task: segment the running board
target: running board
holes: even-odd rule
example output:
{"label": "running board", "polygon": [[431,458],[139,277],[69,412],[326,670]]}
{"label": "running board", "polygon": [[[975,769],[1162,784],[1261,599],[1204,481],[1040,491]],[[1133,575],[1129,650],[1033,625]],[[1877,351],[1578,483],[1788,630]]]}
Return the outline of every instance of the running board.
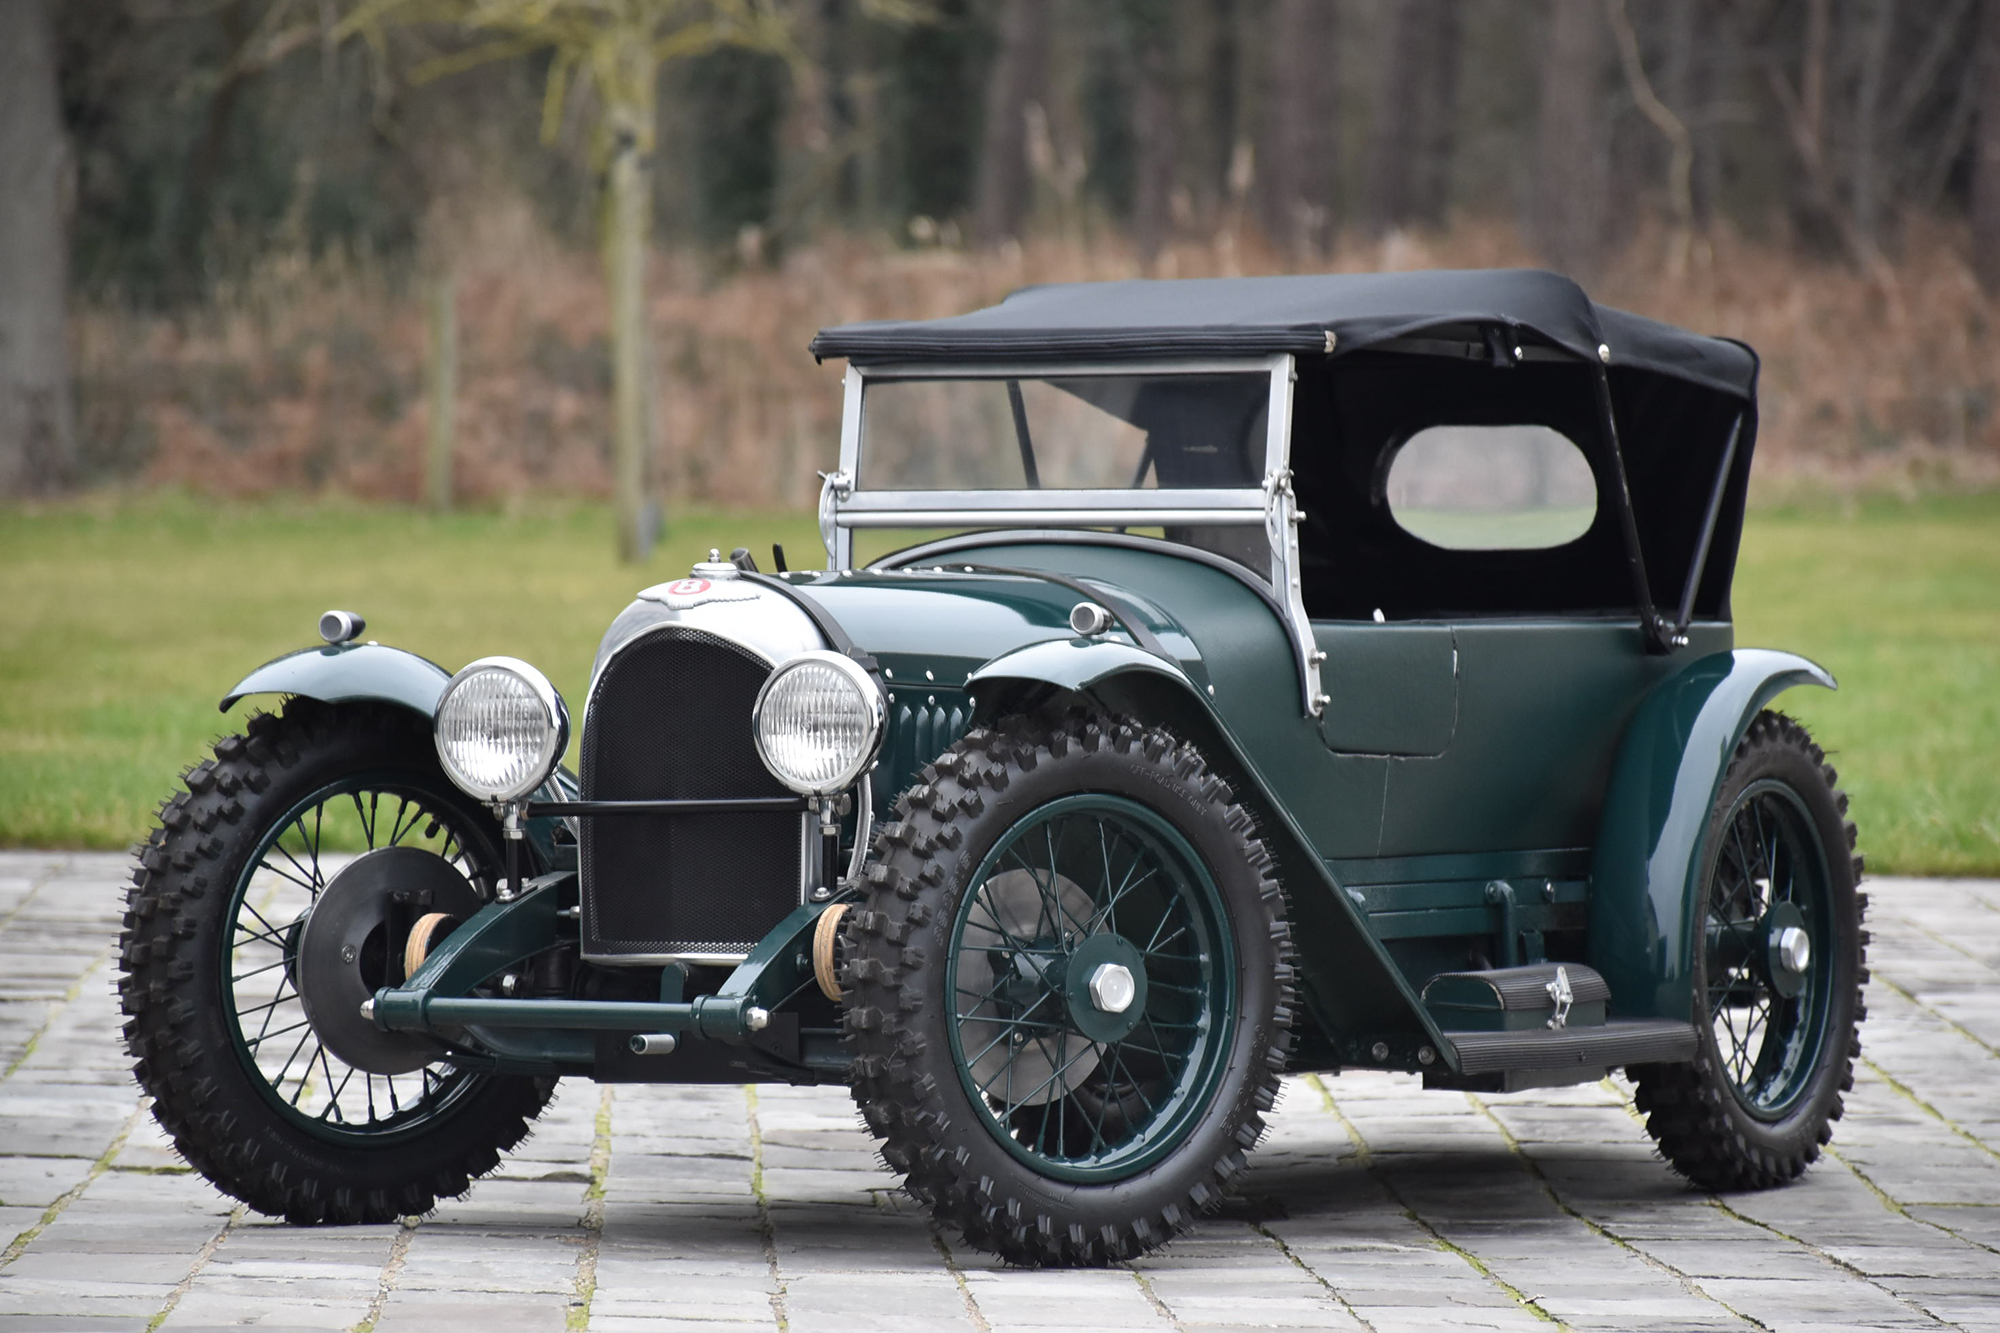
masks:
{"label": "running board", "polygon": [[1460,1073],[1468,1075],[1507,1071],[1604,1069],[1632,1064],[1685,1062],[1693,1059],[1697,1049],[1697,1030],[1689,1023],[1663,1019],[1615,1020],[1600,1025],[1509,1031],[1448,1031],[1442,1034],[1458,1052]]}

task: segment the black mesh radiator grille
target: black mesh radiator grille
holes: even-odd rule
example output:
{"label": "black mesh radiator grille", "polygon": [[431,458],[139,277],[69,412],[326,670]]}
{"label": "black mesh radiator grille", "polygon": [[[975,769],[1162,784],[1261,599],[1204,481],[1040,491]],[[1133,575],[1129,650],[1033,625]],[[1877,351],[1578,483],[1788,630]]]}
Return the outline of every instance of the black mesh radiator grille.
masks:
{"label": "black mesh radiator grille", "polygon": [[[595,957],[745,952],[799,903],[802,871],[801,814],[783,812],[647,816],[602,816],[581,818],[582,924],[584,954]],[[584,800],[710,799],[794,796],[767,771],[755,752],[751,718],[755,698],[770,668],[739,645],[698,630],[654,631],[612,657],[597,680],[586,711],[581,780]]]}

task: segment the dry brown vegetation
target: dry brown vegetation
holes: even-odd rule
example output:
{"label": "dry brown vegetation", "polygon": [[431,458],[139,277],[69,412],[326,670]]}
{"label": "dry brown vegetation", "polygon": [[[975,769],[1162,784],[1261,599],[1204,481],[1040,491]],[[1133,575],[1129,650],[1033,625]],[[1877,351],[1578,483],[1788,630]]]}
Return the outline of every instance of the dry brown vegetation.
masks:
{"label": "dry brown vegetation", "polygon": [[[422,489],[424,315],[420,298],[363,263],[270,264],[194,316],[150,317],[113,309],[84,310],[78,319],[81,425],[99,476],[117,485],[170,485],[223,496],[332,490],[366,498],[416,500]],[[1885,281],[1721,231],[1674,274],[1663,236],[1640,236],[1595,286],[1600,299],[1687,327],[1744,339],[1764,356],[1759,484],[1766,499],[1807,490],[1936,492],[2000,484],[2000,311],[1979,293],[1961,229],[1915,219]],[[778,262],[722,272],[712,258],[682,251],[655,254],[648,309],[657,377],[655,482],[670,502],[802,506],[837,448],[839,365],[816,366],[804,348],[818,327],[851,319],[937,316],[988,304],[1022,283],[1137,276],[1137,254],[1122,237],[1044,239],[983,253],[834,238],[792,250]],[[608,493],[609,375],[604,294],[594,256],[558,246],[520,208],[492,207],[458,246],[461,357],[456,470],[460,498],[482,504],[538,492]],[[1511,225],[1464,223],[1444,233],[1344,239],[1322,266],[1344,270],[1532,264]],[[1155,270],[1161,277],[1274,272],[1300,267],[1225,228],[1217,240],[1166,247]]]}

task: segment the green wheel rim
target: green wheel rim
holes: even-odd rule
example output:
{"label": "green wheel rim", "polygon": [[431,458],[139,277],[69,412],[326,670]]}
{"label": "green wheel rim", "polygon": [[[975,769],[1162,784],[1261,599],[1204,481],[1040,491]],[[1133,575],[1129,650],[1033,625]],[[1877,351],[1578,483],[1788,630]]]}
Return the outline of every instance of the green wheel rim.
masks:
{"label": "green wheel rim", "polygon": [[[1782,1120],[1804,1096],[1819,1066],[1828,1035],[1837,937],[1827,860],[1809,811],[1790,785],[1769,778],[1748,785],[1723,820],[1704,895],[1705,1005],[1722,1073],[1736,1099],[1751,1115],[1766,1121]],[[1804,930],[1811,956],[1802,970],[1783,969],[1770,936],[1787,925]]]}
{"label": "green wheel rim", "polygon": [[251,1081],[283,1118],[319,1138],[349,1146],[384,1145],[420,1132],[456,1109],[483,1079],[439,1061],[402,1076],[373,1074],[348,1066],[321,1045],[307,1020],[296,985],[295,957],[299,925],[336,868],[325,863],[329,855],[395,846],[418,847],[438,854],[476,884],[491,884],[499,861],[492,841],[464,815],[400,774],[358,774],[322,787],[300,800],[262,836],[233,887],[224,928],[228,942],[219,952],[219,976],[227,1034]]}
{"label": "green wheel rim", "polygon": [[[1160,813],[1124,797],[1090,792],[1041,805],[1009,829],[977,866],[953,919],[946,970],[951,1051],[965,1091],[995,1139],[1039,1174],[1068,1181],[1097,1182],[1126,1178],[1170,1154],[1206,1110],[1226,1074],[1236,1023],[1235,945],[1213,873],[1187,840]],[[1130,1008],[1114,1015],[1095,1008],[1089,977],[1068,967],[1080,955],[1094,970],[1106,960],[1142,960]]]}

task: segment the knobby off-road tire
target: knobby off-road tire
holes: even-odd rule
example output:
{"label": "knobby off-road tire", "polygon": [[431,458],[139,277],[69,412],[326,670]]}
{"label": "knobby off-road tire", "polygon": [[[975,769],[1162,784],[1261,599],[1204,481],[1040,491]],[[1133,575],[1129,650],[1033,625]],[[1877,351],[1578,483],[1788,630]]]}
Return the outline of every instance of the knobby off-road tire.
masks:
{"label": "knobby off-road tire", "polygon": [[487,896],[497,874],[499,837],[491,816],[449,782],[438,764],[425,720],[400,708],[372,704],[331,706],[295,698],[277,715],[257,715],[186,774],[139,853],[122,932],[120,991],[136,1077],[154,1100],[153,1112],[186,1160],[221,1189],[259,1211],[300,1223],[381,1223],[425,1212],[498,1164],[498,1153],[518,1143],[553,1091],[554,1080],[467,1074],[438,1064],[391,1080],[348,1068],[322,1050],[317,1058],[295,987],[299,921],[329,877],[317,855],[341,825],[352,847],[419,846],[443,855]]}
{"label": "knobby off-road tire", "polygon": [[[1095,715],[1016,717],[971,732],[920,774],[877,839],[861,902],[845,918],[844,1022],[853,1048],[852,1091],[889,1164],[939,1220],[979,1247],[1020,1265],[1095,1265],[1128,1258],[1166,1242],[1219,1202],[1263,1132],[1290,1046],[1295,977],[1284,897],[1252,818],[1196,751],[1163,729]],[[1121,959],[1137,978],[1138,999],[1110,1014],[1087,981]]]}
{"label": "knobby off-road tire", "polygon": [[[1693,973],[1698,1054],[1689,1064],[1633,1066],[1638,1106],[1665,1159],[1698,1187],[1721,1191],[1768,1188],[1790,1182],[1816,1160],[1844,1109],[1842,1094],[1851,1090],[1864,1010],[1866,896],[1857,890],[1864,866],[1836,774],[1803,726],[1768,710],[1756,718],[1733,755],[1708,826]],[[1770,937],[1787,923],[1805,931],[1813,956],[1797,973],[1774,960]]]}

